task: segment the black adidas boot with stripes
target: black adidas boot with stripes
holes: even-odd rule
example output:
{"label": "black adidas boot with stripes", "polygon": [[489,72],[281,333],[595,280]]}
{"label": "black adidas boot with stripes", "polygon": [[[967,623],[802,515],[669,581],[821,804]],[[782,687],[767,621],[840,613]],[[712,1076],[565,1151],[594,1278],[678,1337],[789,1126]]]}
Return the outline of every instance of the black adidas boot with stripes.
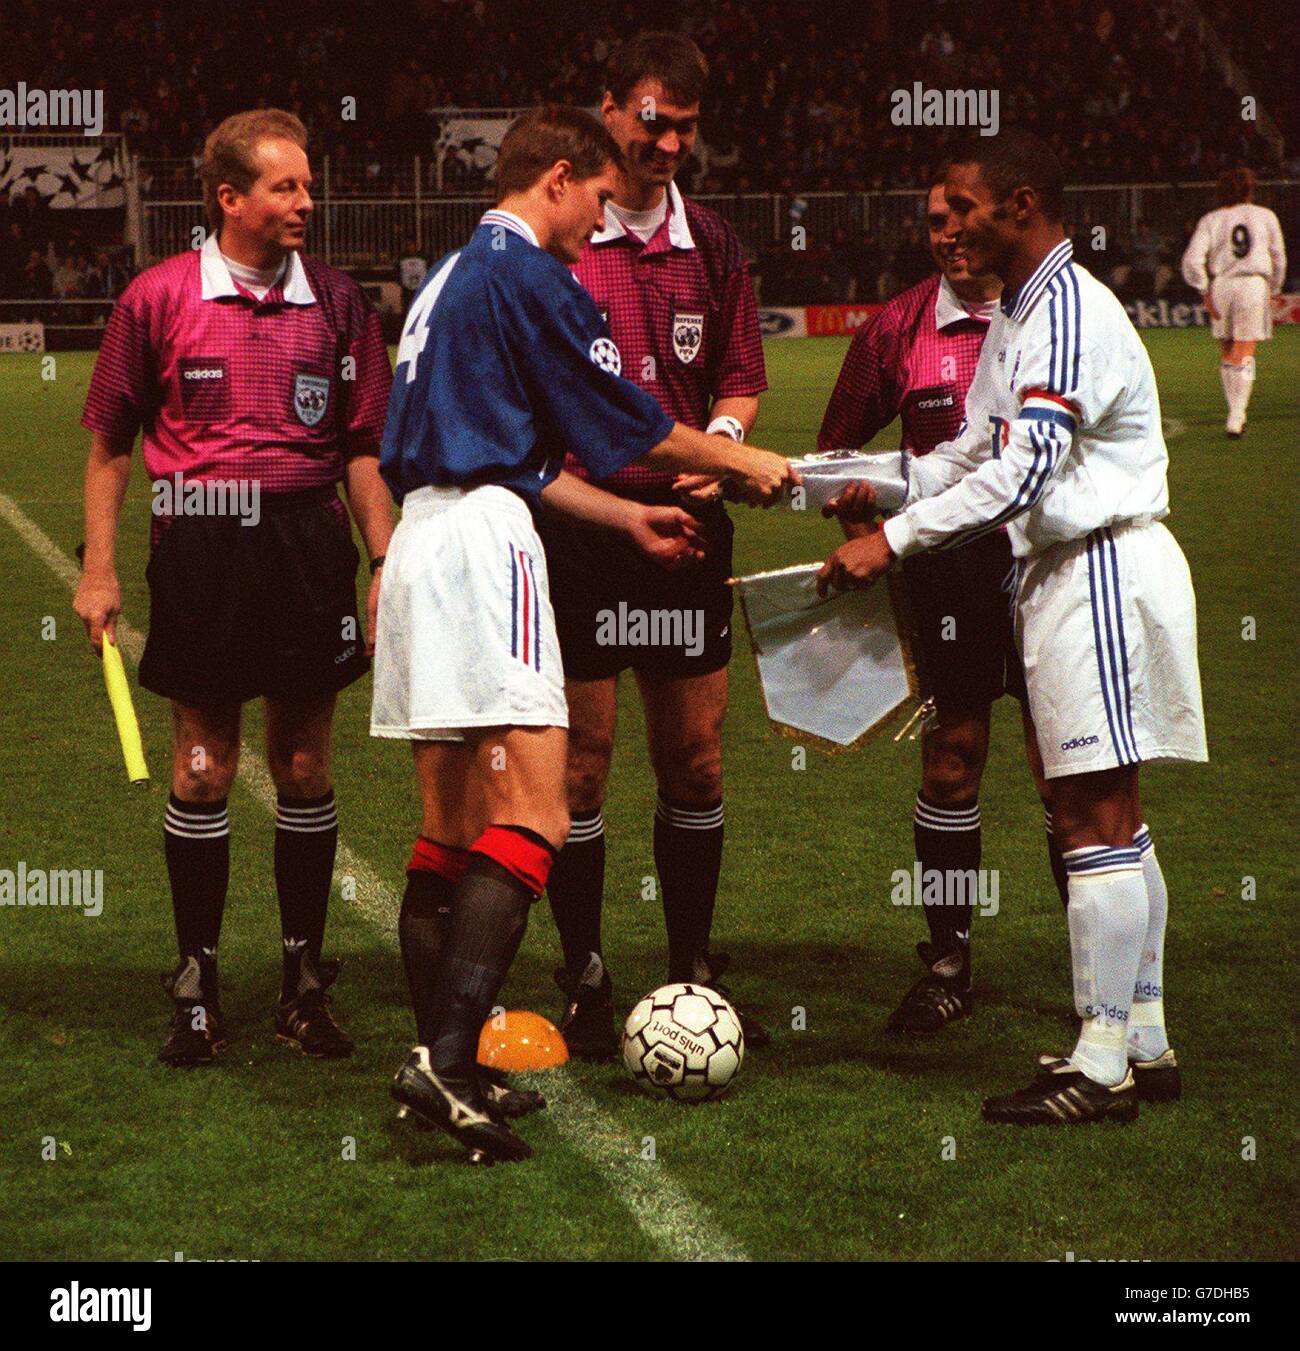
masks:
{"label": "black adidas boot with stripes", "polygon": [[159,1060],[172,1067],[189,1067],[213,1063],[216,1053],[226,1045],[224,1018],[221,1011],[215,952],[197,954],[183,959],[175,970],[161,976],[162,985],[174,1002],[174,1009],[168,1038],[159,1052]]}
{"label": "black adidas boot with stripes", "polygon": [[707,986],[730,1002],[740,1022],[746,1051],[770,1046],[771,1034],[767,1028],[748,1006],[737,1002],[728,986],[721,983],[721,978],[731,964],[730,954],[722,952],[705,952],[696,957],[692,983]]}
{"label": "black adidas boot with stripes", "polygon": [[[1149,1061],[1129,1061],[1129,1067],[1132,1072],[1138,1101],[1164,1103],[1178,1100],[1181,1096],[1181,1073],[1173,1049],[1169,1048],[1159,1057]],[[1069,1064],[1064,1058],[1043,1054],[1037,1059],[1040,1077],[1062,1072],[1060,1067]]]}
{"label": "black adidas boot with stripes", "polygon": [[278,1002],[274,1025],[277,1039],[297,1047],[303,1054],[313,1058],[341,1058],[352,1054],[355,1044],[338,1023],[331,1010],[327,988],[337,980],[339,965],[338,960],[324,960],[315,966],[304,950],[298,954],[300,963],[295,997]]}
{"label": "black adidas boot with stripes", "polygon": [[927,969],[927,973],[915,982],[886,1022],[886,1031],[919,1035],[934,1035],[956,1020],[968,1016],[974,1010],[968,950],[959,947],[943,953],[930,941],[917,943],[917,952]]}
{"label": "black adidas boot with stripes", "polygon": [[1030,1085],[1013,1093],[984,1099],[982,1110],[983,1119],[991,1123],[1021,1125],[1071,1125],[1107,1121],[1127,1123],[1138,1119],[1139,1106],[1134,1076],[1130,1069],[1120,1084],[1112,1087],[1097,1083],[1075,1068],[1069,1060],[1054,1059],[1047,1065],[1040,1065],[1040,1072]]}
{"label": "black adidas boot with stripes", "polygon": [[1129,1067],[1133,1073],[1138,1098],[1145,1102],[1168,1102],[1180,1099],[1182,1090],[1181,1073],[1173,1048],[1169,1048],[1158,1058],[1148,1061],[1130,1060]]}
{"label": "black adidas boot with stripes", "polygon": [[524,1161],[534,1153],[527,1142],[515,1134],[503,1118],[490,1108],[477,1078],[460,1080],[435,1074],[430,1064],[427,1047],[417,1046],[399,1068],[390,1087],[391,1096],[422,1126],[442,1129],[470,1151],[471,1162],[485,1163]]}
{"label": "black adidas boot with stripes", "polygon": [[555,981],[566,997],[566,1005],[558,1024],[571,1057],[594,1061],[613,1060],[619,1053],[620,1042],[612,1002],[612,982],[600,956],[593,951],[585,969],[577,974],[562,966],[554,972]]}

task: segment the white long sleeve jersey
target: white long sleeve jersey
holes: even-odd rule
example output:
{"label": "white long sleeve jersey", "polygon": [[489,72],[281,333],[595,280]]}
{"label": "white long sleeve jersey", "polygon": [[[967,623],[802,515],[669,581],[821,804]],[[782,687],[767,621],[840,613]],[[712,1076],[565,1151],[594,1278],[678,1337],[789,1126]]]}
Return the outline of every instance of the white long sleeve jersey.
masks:
{"label": "white long sleeve jersey", "polygon": [[901,557],[926,548],[950,549],[1005,526],[1016,558],[1029,557],[1059,542],[1082,538],[1098,528],[1140,519],[1158,520],[1168,515],[1167,453],[1154,374],[1146,349],[1116,296],[1073,260],[1069,240],[1054,248],[1031,277],[995,313],[965,402],[965,420],[957,438],[907,462],[908,506],[883,527],[892,550]]}
{"label": "white long sleeve jersey", "polygon": [[1188,285],[1202,293],[1207,292],[1212,278],[1258,275],[1268,280],[1271,294],[1279,294],[1285,281],[1287,266],[1284,240],[1277,215],[1267,208],[1247,202],[1210,211],[1199,220],[1182,260],[1182,274]]}

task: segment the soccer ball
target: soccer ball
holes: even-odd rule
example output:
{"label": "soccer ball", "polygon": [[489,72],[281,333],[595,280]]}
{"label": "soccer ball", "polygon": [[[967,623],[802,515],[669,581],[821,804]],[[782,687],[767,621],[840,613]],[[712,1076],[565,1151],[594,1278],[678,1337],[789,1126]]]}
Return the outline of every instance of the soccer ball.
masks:
{"label": "soccer ball", "polygon": [[678,983],[664,986],[642,999],[629,1014],[621,1040],[624,1063],[638,1084],[650,1093],[685,1102],[703,1102],[723,1094],[741,1066],[744,1053],[743,1035],[738,1015],[728,1001],[713,990],[698,985]]}

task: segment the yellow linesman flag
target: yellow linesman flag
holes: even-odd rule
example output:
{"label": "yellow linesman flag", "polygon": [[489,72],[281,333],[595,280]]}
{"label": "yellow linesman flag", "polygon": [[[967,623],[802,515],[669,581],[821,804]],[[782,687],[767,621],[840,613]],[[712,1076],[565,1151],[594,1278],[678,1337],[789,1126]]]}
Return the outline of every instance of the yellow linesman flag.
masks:
{"label": "yellow linesman flag", "polygon": [[149,775],[144,755],[140,731],[121,655],[115,643],[105,634],[102,641],[102,654],[105,683],[113,712],[129,778],[132,784],[148,782]]}

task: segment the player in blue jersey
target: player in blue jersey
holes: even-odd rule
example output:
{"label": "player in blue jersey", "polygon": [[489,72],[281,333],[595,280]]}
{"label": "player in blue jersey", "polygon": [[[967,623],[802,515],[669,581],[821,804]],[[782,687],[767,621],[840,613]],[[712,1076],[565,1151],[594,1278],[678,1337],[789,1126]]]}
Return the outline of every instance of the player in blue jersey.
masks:
{"label": "player in blue jersey", "polygon": [[614,193],[619,151],[603,126],[581,111],[552,105],[519,117],[502,141],[497,168],[498,206],[484,216],[469,243],[436,264],[407,316],[379,465],[403,512],[385,560],[377,632],[371,734],[411,741],[424,808],[411,863],[398,926],[419,1041],[396,1075],[392,1095],[422,1123],[445,1129],[485,1162],[526,1159],[532,1152],[506,1121],[544,1103],[486,1075],[475,1063],[478,1039],[569,826],[565,788],[568,715],[545,560],[532,518],[540,503],[626,537],[664,567],[688,566],[703,555],[694,517],[675,506],[652,507],[610,494],[560,469],[566,449],[598,480],[635,461],[671,470],[723,475],[749,504],[771,504],[797,479],[783,457],[672,422],[652,397],[620,376],[621,357],[592,299],[567,269],[602,222],[604,204]]}

